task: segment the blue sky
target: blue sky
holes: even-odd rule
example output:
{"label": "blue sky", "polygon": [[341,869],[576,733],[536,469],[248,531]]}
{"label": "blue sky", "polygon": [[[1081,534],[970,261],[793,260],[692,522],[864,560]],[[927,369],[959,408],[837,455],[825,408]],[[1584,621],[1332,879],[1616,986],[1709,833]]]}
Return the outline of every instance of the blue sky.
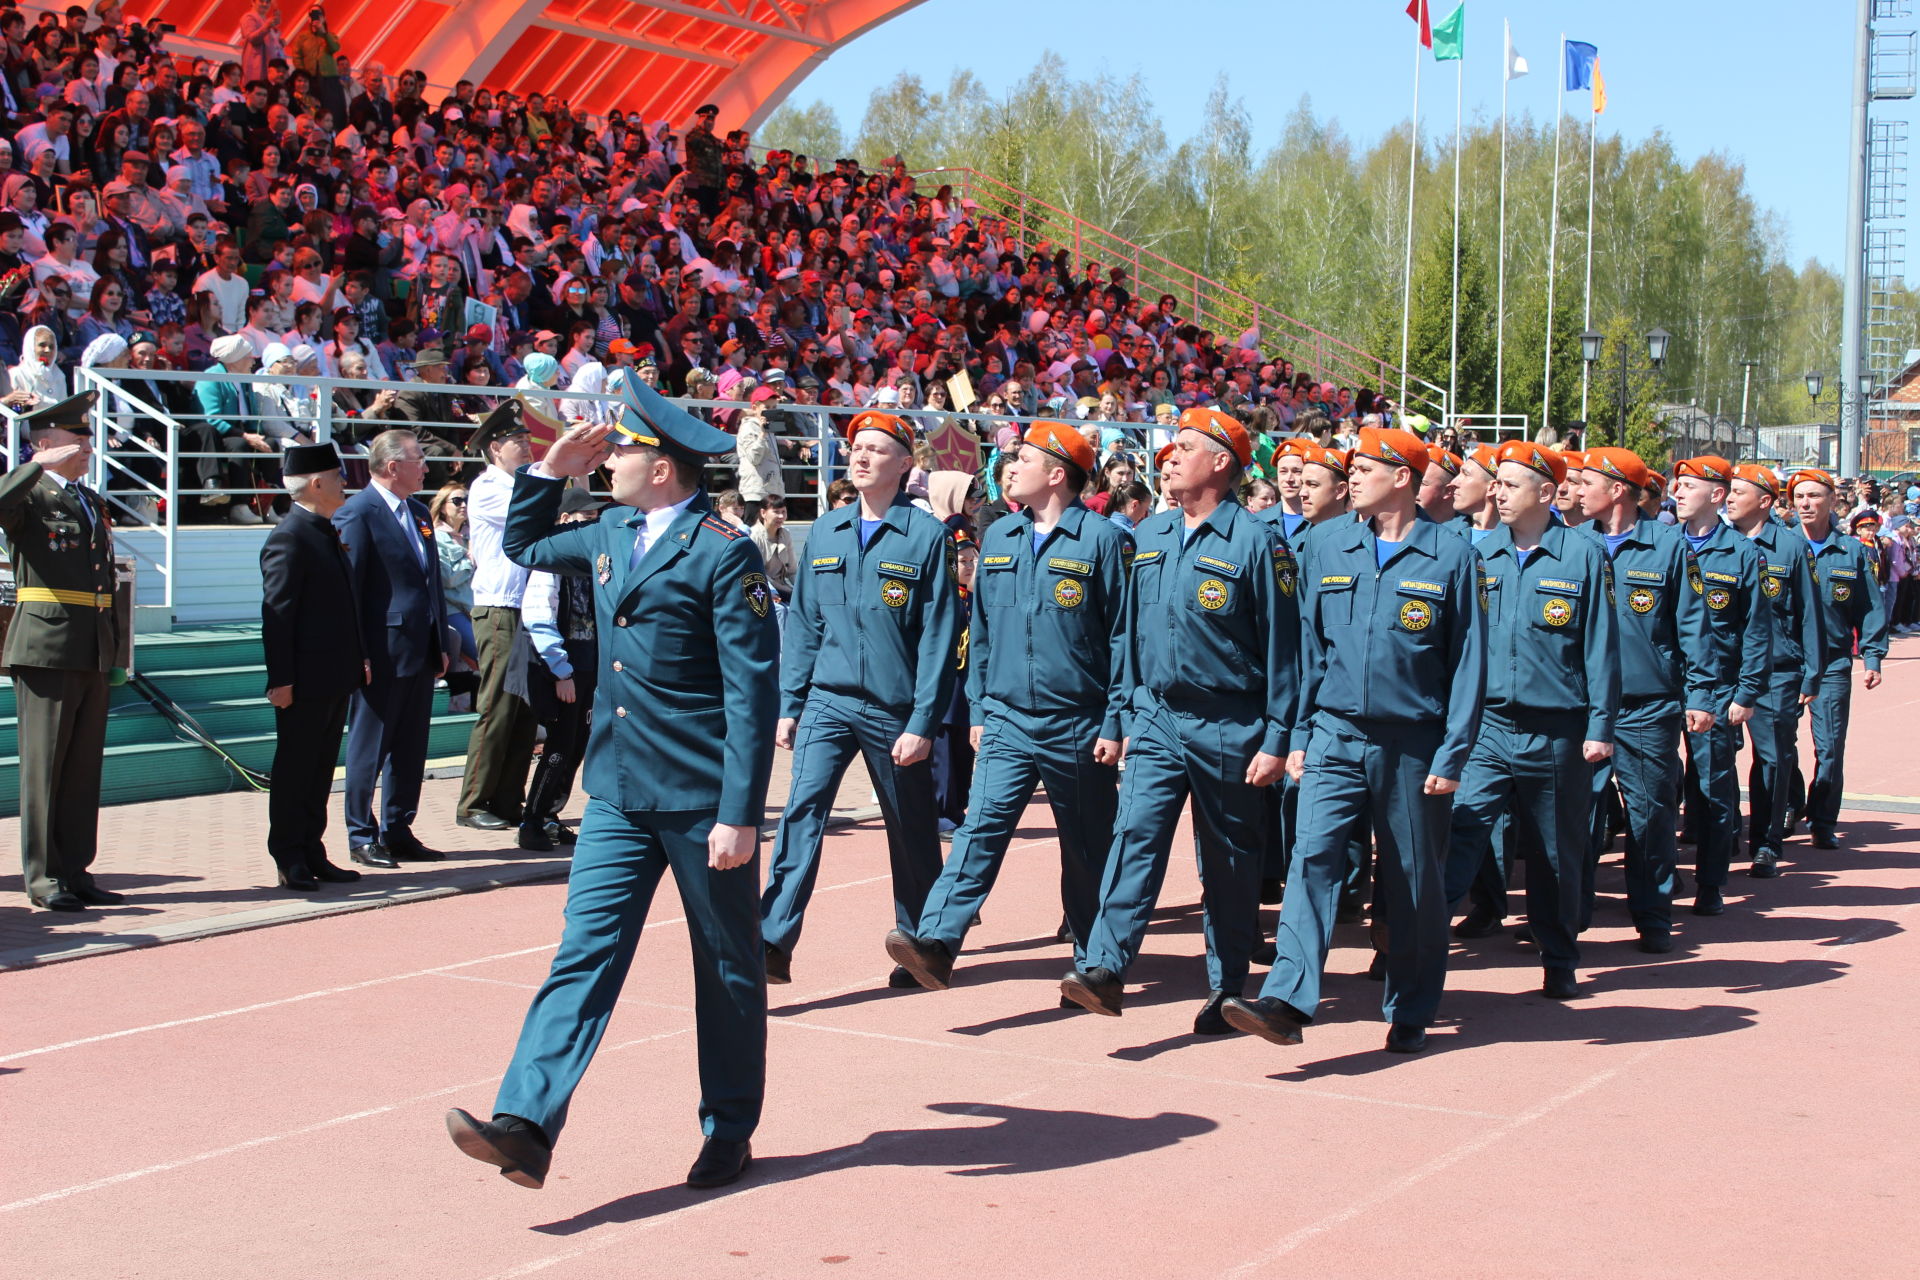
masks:
{"label": "blue sky", "polygon": [[[1600,127],[1637,140],[1664,129],[1684,161],[1719,150],[1744,162],[1756,201],[1781,216],[1791,263],[1814,257],[1837,269],[1844,253],[1853,0],[1636,0],[1577,3],[1549,0],[1472,0],[1467,11],[1466,113],[1497,120],[1500,105],[1502,19],[1512,20],[1515,44],[1533,69],[1511,88],[1510,109],[1552,117],[1560,33],[1598,45],[1610,101]],[[836,109],[849,136],[856,131],[871,90],[909,69],[937,88],[964,65],[997,92],[1030,71],[1043,48],[1060,52],[1075,75],[1146,73],[1169,138],[1178,141],[1195,131],[1213,78],[1223,69],[1252,116],[1258,150],[1271,144],[1303,93],[1358,141],[1371,142],[1406,118],[1411,102],[1413,27],[1400,0],[926,0],[832,55],[790,98],[799,105],[822,98]],[[1453,66],[1428,63],[1422,73],[1421,122],[1431,137],[1452,133]],[[1569,95],[1569,112],[1585,110],[1585,94]],[[1920,21],[1883,22],[1882,29],[1914,29]],[[1892,105],[1911,120],[1911,103]],[[1436,21],[1450,9],[1436,0]]]}

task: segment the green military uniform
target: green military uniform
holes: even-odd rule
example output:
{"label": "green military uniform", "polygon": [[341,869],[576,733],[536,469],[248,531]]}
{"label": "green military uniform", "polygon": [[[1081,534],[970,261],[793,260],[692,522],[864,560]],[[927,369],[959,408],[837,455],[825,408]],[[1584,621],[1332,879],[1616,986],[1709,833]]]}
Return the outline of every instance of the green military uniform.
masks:
{"label": "green military uniform", "polygon": [[[20,767],[21,839],[26,892],[41,906],[54,896],[94,890],[90,867],[96,853],[100,785],[110,671],[126,664],[114,594],[113,541],[102,496],[82,484],[63,480],[30,460],[0,479],[0,526],[10,546],[17,604],[3,654],[15,686]],[[84,434],[93,397],[90,392],[21,418],[26,426],[49,423]]]}

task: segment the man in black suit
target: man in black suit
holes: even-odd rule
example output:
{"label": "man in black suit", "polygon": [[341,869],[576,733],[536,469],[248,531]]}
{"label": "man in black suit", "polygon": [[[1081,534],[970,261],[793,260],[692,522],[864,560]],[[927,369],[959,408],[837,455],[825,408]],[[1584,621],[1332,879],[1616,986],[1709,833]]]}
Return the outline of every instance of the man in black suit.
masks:
{"label": "man in black suit", "polygon": [[[426,462],[419,438],[411,431],[391,430],[374,437],[367,454],[372,483],[343,504],[332,519],[343,540],[353,582],[364,655],[370,666],[369,683],[354,695],[348,735],[345,811],[353,860],[369,867],[394,868],[399,860],[432,861],[443,855],[425,847],[411,831],[423,780],[434,683],[446,670],[450,650],[437,554],[427,508],[412,497],[423,484]],[[371,801],[377,777],[383,806],[376,824]]]}
{"label": "man in black suit", "polygon": [[268,844],[282,887],[301,892],[318,890],[320,882],[358,881],[359,873],[330,863],[323,843],[332,778],[351,696],[366,685],[371,665],[364,657],[352,572],[332,517],[346,500],[339,456],[332,442],[288,447],[281,468],[293,505],[267,539],[260,554],[263,587],[262,637],[267,669],[267,699],[274,705],[277,742],[272,766]]}

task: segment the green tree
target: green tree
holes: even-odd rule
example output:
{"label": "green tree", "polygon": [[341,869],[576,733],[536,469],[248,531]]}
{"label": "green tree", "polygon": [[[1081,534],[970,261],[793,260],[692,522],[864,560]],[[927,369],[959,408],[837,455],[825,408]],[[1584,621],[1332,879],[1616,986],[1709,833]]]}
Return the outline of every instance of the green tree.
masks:
{"label": "green tree", "polygon": [[790,103],[782,105],[756,131],[757,140],[770,148],[789,150],[829,165],[835,159],[847,154],[846,144],[837,115],[830,105],[822,100],[816,100],[804,108]]}
{"label": "green tree", "polygon": [[[1661,374],[1647,367],[1647,352],[1643,331],[1618,311],[1596,330],[1604,335],[1602,358],[1595,368],[1589,397],[1588,444],[1627,447],[1655,468],[1665,469],[1670,451],[1667,432],[1656,416],[1662,381]],[[1627,370],[1625,377],[1625,434],[1620,433],[1623,363]]]}

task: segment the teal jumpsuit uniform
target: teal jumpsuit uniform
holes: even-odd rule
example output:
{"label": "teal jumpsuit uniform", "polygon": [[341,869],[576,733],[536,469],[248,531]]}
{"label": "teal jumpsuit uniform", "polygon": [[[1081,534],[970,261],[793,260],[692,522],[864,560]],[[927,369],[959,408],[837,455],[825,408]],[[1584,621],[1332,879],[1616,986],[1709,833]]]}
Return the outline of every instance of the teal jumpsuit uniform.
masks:
{"label": "teal jumpsuit uniform", "polygon": [[1128,690],[1124,678],[1127,572],[1134,545],[1127,532],[1075,502],[1036,547],[1033,517],[1025,511],[1000,517],[983,536],[968,644],[967,696],[973,723],[983,730],[974,765],[971,807],[913,931],[923,941],[939,941],[957,955],[973,918],[995,882],[1013,835],[1037,784],[1044,784],[1060,842],[1062,903],[1081,960],[1114,830],[1119,769],[1093,760],[1097,739],[1120,740]]}
{"label": "teal jumpsuit uniform", "polygon": [[[1731,703],[1758,709],[1767,686],[1771,657],[1771,628],[1761,584],[1761,560],[1751,541],[1721,522],[1694,553],[1689,573],[1689,588],[1705,602],[1708,623],[1704,662],[1713,692],[1707,709],[1716,717],[1711,730],[1686,733],[1689,768],[1689,808],[1700,803],[1695,875],[1702,886],[1724,888],[1741,831],[1736,760],[1741,733],[1726,717]],[[1698,795],[1690,789],[1697,777]]]}
{"label": "teal jumpsuit uniform", "polygon": [[1812,547],[1813,598],[1821,639],[1820,671],[1811,716],[1816,769],[1806,795],[1809,820],[1815,839],[1832,840],[1843,796],[1845,742],[1850,714],[1853,654],[1856,646],[1867,671],[1879,671],[1888,650],[1888,619],[1868,555],[1859,542],[1835,528],[1822,546]]}
{"label": "teal jumpsuit uniform", "polygon": [[1302,676],[1293,742],[1306,750],[1298,835],[1277,937],[1278,956],[1261,990],[1311,1018],[1317,1007],[1354,825],[1371,812],[1379,848],[1376,899],[1385,928],[1385,1015],[1393,1024],[1428,1026],[1444,990],[1449,912],[1443,871],[1452,796],[1424,794],[1426,776],[1459,779],[1480,724],[1486,685],[1486,621],[1477,596],[1478,557],[1464,540],[1431,522],[1417,522],[1384,559],[1371,523],[1354,522],[1317,534],[1302,603]]}

